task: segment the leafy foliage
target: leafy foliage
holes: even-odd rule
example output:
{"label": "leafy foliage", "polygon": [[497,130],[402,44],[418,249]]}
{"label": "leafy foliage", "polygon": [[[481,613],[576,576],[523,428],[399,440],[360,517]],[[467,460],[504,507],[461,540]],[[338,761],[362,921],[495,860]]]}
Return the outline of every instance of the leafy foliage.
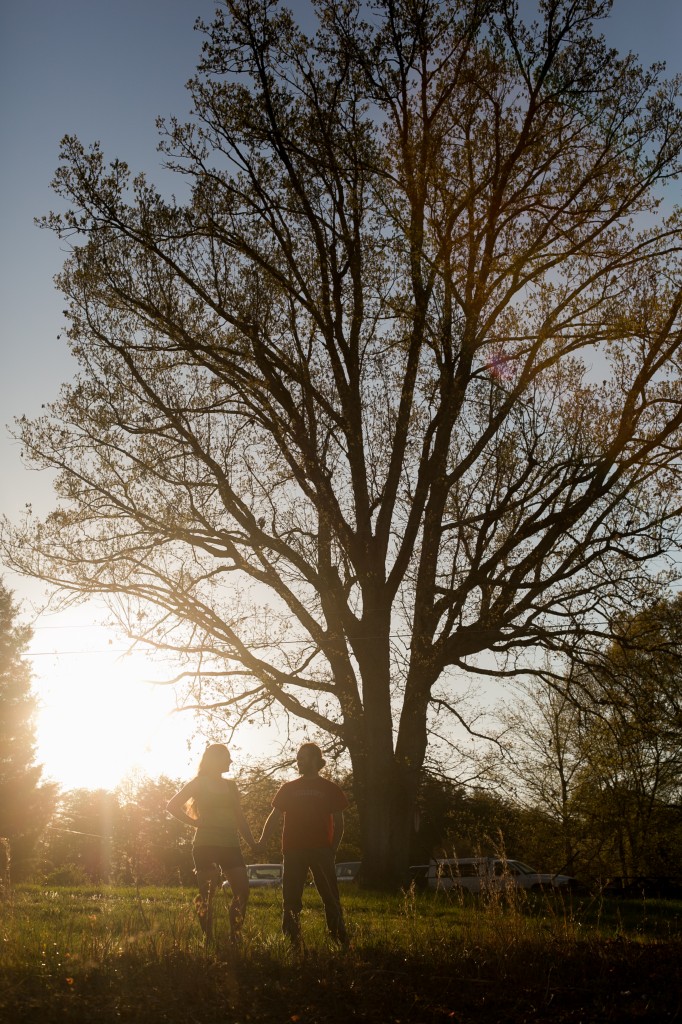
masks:
{"label": "leafy foliage", "polygon": [[563,848],[564,861],[583,877],[668,878],[679,880],[682,857],[682,596],[678,595],[623,616],[615,625],[615,637],[588,672],[584,665],[573,666],[559,687],[555,678],[536,677],[528,682],[504,717],[509,732],[500,778],[512,776],[517,780],[516,795],[531,813],[547,815],[547,837]]}
{"label": "leafy foliage", "polygon": [[34,847],[52,812],[56,796],[57,786],[41,781],[42,767],[35,764],[35,720],[36,700],[31,689],[31,667],[25,656],[31,637],[30,626],[19,624],[11,593],[0,581],[0,835],[10,841],[12,878],[20,878],[28,872]]}
{"label": "leafy foliage", "polygon": [[590,717],[583,741],[590,769],[583,772],[577,800],[589,830],[603,836],[602,858],[612,863],[616,874],[629,878],[640,876],[678,876],[682,859],[682,594],[623,618],[617,637],[591,681],[596,705],[595,712]]}
{"label": "leafy foliage", "polygon": [[63,794],[42,847],[42,875],[54,884],[59,884],[65,870],[73,872],[72,883],[76,883],[79,875],[93,882],[116,882],[120,884],[193,884],[193,866],[191,852],[191,836],[182,825],[166,813],[164,806],[180,785],[177,781],[162,777],[156,780],[142,780],[135,786],[116,791],[77,789]]}

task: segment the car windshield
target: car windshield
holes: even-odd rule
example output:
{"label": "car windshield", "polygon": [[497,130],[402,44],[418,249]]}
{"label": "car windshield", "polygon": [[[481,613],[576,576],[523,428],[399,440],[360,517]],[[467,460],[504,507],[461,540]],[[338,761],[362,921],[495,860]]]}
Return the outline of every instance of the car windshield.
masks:
{"label": "car windshield", "polygon": [[517,860],[513,860],[508,862],[510,867],[516,870],[522,874],[537,874],[538,872],[533,868]]}

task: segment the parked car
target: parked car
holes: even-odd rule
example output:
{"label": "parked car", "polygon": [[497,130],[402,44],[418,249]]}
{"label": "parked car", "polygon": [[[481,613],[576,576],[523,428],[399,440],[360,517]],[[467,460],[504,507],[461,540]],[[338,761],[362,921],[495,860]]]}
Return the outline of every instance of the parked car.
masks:
{"label": "parked car", "polygon": [[351,862],[340,862],[336,863],[336,876],[338,882],[351,882],[357,879],[361,865],[361,861],[353,861]]}
{"label": "parked car", "polygon": [[[281,887],[283,866],[279,863],[265,863],[263,864],[251,864],[246,867],[248,882],[250,888],[272,888]],[[223,888],[229,888],[229,884],[227,881],[223,883]]]}
{"label": "parked car", "polygon": [[418,865],[410,865],[403,879],[403,889],[409,889],[414,884],[415,889],[425,889],[428,884],[429,872],[430,864],[420,864]]}
{"label": "parked car", "polygon": [[483,857],[475,858],[439,859],[431,862],[428,871],[428,888],[440,891],[448,890],[456,887],[473,892],[478,892],[488,889],[499,889],[507,887],[517,887],[525,890],[560,889],[573,888],[577,883],[577,879],[561,874],[542,873],[515,859],[504,860],[496,858]]}

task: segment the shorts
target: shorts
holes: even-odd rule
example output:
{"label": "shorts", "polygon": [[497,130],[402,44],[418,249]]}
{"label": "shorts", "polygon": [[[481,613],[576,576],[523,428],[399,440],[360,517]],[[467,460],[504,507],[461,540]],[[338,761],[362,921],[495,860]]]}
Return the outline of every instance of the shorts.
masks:
{"label": "shorts", "polygon": [[245,868],[245,863],[239,847],[228,847],[213,845],[193,847],[193,858],[196,871],[206,870],[216,865],[220,867],[223,873],[235,868]]}

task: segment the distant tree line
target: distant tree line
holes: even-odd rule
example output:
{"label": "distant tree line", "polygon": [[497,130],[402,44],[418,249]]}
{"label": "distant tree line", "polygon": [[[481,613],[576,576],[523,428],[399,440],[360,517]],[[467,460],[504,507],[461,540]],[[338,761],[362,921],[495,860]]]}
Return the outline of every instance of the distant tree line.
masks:
{"label": "distant tree line", "polygon": [[[124,884],[193,885],[192,831],[166,813],[165,804],[180,787],[182,782],[163,776],[154,780],[146,779],[134,785],[128,784],[115,791],[78,789],[63,793],[54,818],[44,833],[36,865],[38,877],[52,884],[77,884],[85,881]],[[281,782],[260,771],[255,771],[239,779],[245,811],[256,833],[270,811],[270,802]],[[351,819],[339,858],[357,859],[361,853],[354,839],[355,830]],[[273,840],[264,858],[273,861],[281,860],[277,840]]]}
{"label": "distant tree line", "polygon": [[[508,790],[472,789],[423,773],[410,850],[411,863],[426,863],[431,857],[501,853],[526,861],[541,870],[570,873],[587,883],[607,882],[613,878],[664,877],[682,882],[682,814],[663,794],[648,801],[646,816],[635,776],[610,787],[604,778],[586,768],[577,780],[567,820],[547,803],[523,801],[511,792],[522,780],[510,775]],[[54,885],[93,882],[139,885],[192,885],[191,831],[165,813],[165,804],[180,782],[164,777],[141,782],[134,791],[74,790],[63,794],[52,822],[43,835],[34,863],[34,878]],[[280,780],[256,771],[239,779],[246,814],[255,828],[264,820]],[[338,860],[362,860],[359,818],[352,797]],[[280,861],[279,841],[275,838],[262,859]],[[351,794],[350,778],[341,782]],[[637,849],[636,858],[627,851]]]}

